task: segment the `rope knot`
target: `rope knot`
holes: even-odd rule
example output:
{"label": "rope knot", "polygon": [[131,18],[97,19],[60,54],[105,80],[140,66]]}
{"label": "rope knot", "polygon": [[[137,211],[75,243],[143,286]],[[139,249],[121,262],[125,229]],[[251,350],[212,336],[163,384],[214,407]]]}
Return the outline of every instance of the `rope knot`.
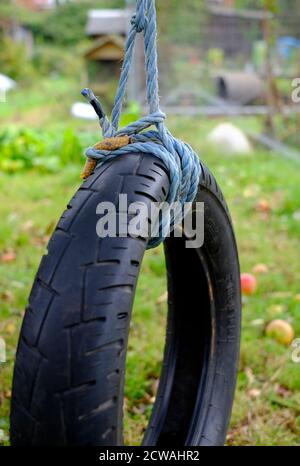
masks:
{"label": "rope knot", "polygon": [[131,22],[132,26],[133,26],[137,33],[140,33],[146,29],[147,22],[147,18],[146,17],[138,16],[136,14],[132,17]]}
{"label": "rope knot", "polygon": [[140,33],[146,29],[148,21],[146,14],[146,9],[145,0],[137,0],[137,7],[136,12],[132,18],[131,21],[132,26],[134,27],[137,33]]}

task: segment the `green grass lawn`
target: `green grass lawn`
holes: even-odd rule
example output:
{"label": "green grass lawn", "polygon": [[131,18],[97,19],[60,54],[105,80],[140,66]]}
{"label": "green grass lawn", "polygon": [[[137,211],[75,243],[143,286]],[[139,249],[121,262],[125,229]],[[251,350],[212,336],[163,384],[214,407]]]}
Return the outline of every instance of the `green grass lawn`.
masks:
{"label": "green grass lawn", "polygon": [[[259,287],[255,295],[244,300],[241,361],[235,405],[228,440],[228,445],[300,445],[300,365],[292,362],[291,350],[264,336],[264,327],[270,320],[281,318],[290,322],[300,338],[300,268],[299,264],[300,200],[299,165],[258,149],[248,156],[225,156],[206,149],[205,134],[217,122],[201,119],[180,119],[169,121],[170,128],[179,137],[190,142],[215,174],[224,192],[232,213],[238,240],[242,271],[250,273],[257,264],[262,263],[268,267],[268,273],[258,276]],[[79,185],[78,177],[81,167],[70,165],[62,172],[50,175],[33,172],[24,172],[13,175],[0,173],[0,336],[5,339],[7,346],[7,363],[1,368],[0,397],[0,427],[3,431],[0,441],[7,444],[9,425],[8,421],[13,363],[19,330],[27,299],[34,276],[52,230],[73,192]],[[140,442],[155,396],[164,342],[164,326],[166,315],[166,284],[163,253],[161,248],[148,253],[144,263],[135,303],[128,356],[128,371],[125,402],[126,410],[125,427],[127,444],[134,445]],[[36,111],[32,107],[24,120],[34,127],[41,127],[45,122],[31,116],[40,113],[40,102],[37,98]],[[9,119],[13,124],[17,112],[0,109],[0,122]],[[97,125],[67,121],[73,127],[85,131],[95,130]],[[242,119],[241,125],[256,125],[255,121]],[[67,115],[67,107],[58,115]]]}

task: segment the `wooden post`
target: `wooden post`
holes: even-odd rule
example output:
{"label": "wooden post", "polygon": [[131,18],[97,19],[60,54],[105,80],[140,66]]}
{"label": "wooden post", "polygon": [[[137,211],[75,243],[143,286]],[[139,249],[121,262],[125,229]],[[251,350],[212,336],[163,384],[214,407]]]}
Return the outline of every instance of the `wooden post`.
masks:
{"label": "wooden post", "polygon": [[275,28],[274,26],[276,19],[275,17],[272,18],[267,8],[265,6],[265,17],[263,21],[263,37],[267,47],[266,54],[266,64],[265,62],[266,69],[267,91],[267,96],[268,104],[270,111],[266,119],[266,128],[267,132],[270,132],[273,137],[278,138],[278,132],[276,126],[275,115],[280,114],[286,122],[286,118],[282,110],[283,102],[279,91],[274,73],[272,59],[272,50],[274,46],[274,34]]}
{"label": "wooden post", "polygon": [[263,36],[266,46],[266,54],[265,67],[267,83],[267,101],[269,109],[270,110],[267,116],[266,121],[266,128],[268,133],[271,133],[272,137],[276,137],[276,127],[274,117],[274,113],[276,105],[274,91],[274,80],[272,62],[272,42],[270,22],[268,14],[268,11],[265,7],[265,17],[263,21]]}

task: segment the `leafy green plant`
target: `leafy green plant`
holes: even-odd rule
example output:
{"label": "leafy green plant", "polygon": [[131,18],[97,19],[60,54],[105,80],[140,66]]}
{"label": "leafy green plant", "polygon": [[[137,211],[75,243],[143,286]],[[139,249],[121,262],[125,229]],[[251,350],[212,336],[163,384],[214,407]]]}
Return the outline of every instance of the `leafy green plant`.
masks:
{"label": "leafy green plant", "polygon": [[14,173],[23,170],[27,170],[34,169],[40,172],[56,172],[69,163],[80,163],[84,147],[83,143],[73,130],[67,128],[61,135],[57,136],[54,132],[43,132],[27,129],[19,129],[9,128],[0,133],[0,149],[1,153],[0,170],[10,173]]}
{"label": "leafy green plant", "polygon": [[[49,130],[41,131],[36,129],[20,128],[10,126],[0,132],[0,171],[10,173],[14,173],[26,170],[35,170],[39,172],[57,172],[67,165],[78,164],[83,163],[84,159],[83,156],[85,148],[93,143],[97,142],[94,134],[85,132],[84,133],[76,132],[73,128],[68,127],[63,130]],[[122,116],[120,126],[123,127],[140,117],[140,110],[139,105],[133,102],[128,105],[127,109]],[[95,136],[100,139],[100,131],[99,136]]]}

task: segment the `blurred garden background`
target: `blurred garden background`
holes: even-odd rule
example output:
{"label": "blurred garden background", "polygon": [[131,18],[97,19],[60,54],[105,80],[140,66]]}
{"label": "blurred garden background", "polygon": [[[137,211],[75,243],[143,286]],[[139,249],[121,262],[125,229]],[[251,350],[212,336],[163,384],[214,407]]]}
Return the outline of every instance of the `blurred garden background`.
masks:
{"label": "blurred garden background", "polygon": [[[254,293],[243,296],[243,332],[238,386],[232,420],[227,441],[228,445],[300,445],[300,364],[296,344],[300,334],[300,175],[300,78],[300,6],[298,0],[184,0],[157,0],[159,24],[159,45],[162,106],[169,114],[168,126],[176,136],[190,143],[213,172],[222,187],[233,217],[239,247],[242,272],[251,274],[257,283]],[[0,364],[0,444],[9,444],[9,413],[13,364],[20,326],[35,273],[57,220],[80,183],[79,176],[84,160],[84,149],[98,141],[100,136],[98,123],[80,96],[81,88],[91,85],[100,97],[107,111],[111,110],[122,58],[122,49],[133,2],[122,0],[0,0],[0,337],[6,344],[7,362]],[[135,304],[129,347],[125,410],[126,443],[133,446],[140,442],[155,399],[160,370],[167,307],[166,282],[163,252],[160,248],[148,253],[144,263]],[[138,118],[144,111],[144,80],[140,45],[135,55],[135,72],[131,78],[122,126]],[[284,336],[267,332],[268,325],[275,320],[284,322],[289,330]]]}

